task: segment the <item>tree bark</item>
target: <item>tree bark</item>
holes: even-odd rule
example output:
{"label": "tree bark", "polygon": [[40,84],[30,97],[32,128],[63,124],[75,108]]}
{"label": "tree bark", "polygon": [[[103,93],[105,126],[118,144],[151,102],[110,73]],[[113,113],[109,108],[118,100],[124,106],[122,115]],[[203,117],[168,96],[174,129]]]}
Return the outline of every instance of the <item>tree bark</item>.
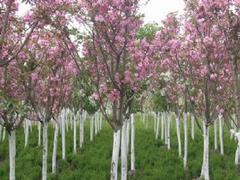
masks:
{"label": "tree bark", "polygon": [[25,134],[25,142],[24,147],[27,147],[28,143],[29,133],[29,129],[28,120],[26,120],[24,121],[25,127],[24,129],[26,130],[24,130]]}
{"label": "tree bark", "polygon": [[155,139],[158,139],[159,135],[159,113],[157,113],[156,118],[156,130]]}
{"label": "tree bark", "polygon": [[93,135],[94,131],[93,133],[94,129],[93,131],[94,127],[94,118],[93,115],[90,119],[90,141],[93,141]]}
{"label": "tree bark", "polygon": [[165,131],[164,124],[164,112],[162,112],[161,115],[161,139],[163,142],[164,138],[164,131],[165,133],[164,129]]}
{"label": "tree bark", "polygon": [[177,132],[178,146],[178,154],[180,158],[182,156],[181,143],[181,139],[180,128],[179,115],[176,115],[176,128]]}
{"label": "tree bark", "polygon": [[77,126],[76,128],[76,122],[77,118],[76,117],[72,117],[73,123],[73,147],[74,151],[73,149],[75,155],[77,152],[77,139],[76,130]]}
{"label": "tree bark", "polygon": [[41,134],[41,130],[42,132],[41,128],[42,124],[41,126],[41,122],[38,122],[38,146],[41,146],[41,137],[42,139]]}
{"label": "tree bark", "polygon": [[52,163],[52,173],[56,173],[56,169],[57,155],[58,138],[59,130],[59,126],[57,122],[55,124],[54,138],[53,145]]}
{"label": "tree bark", "polygon": [[135,121],[134,116],[135,115],[131,114],[131,171],[135,171]]}
{"label": "tree bark", "polygon": [[209,128],[205,120],[204,119],[203,129],[204,145],[203,156],[203,160],[201,174],[201,178],[205,179],[203,180],[208,180],[210,179],[209,174]]}
{"label": "tree bark", "polygon": [[113,147],[112,154],[111,171],[111,180],[117,180],[118,176],[118,164],[119,156],[120,146],[121,134],[121,130],[117,130],[119,131],[113,132]]}
{"label": "tree bark", "polygon": [[217,133],[218,135],[217,131],[218,127],[217,126],[217,120],[215,120],[214,123],[214,149],[217,150],[218,150],[218,138],[217,135],[218,137]]}
{"label": "tree bark", "polygon": [[193,115],[191,113],[191,137],[193,141],[195,137],[195,119]]}
{"label": "tree bark", "polygon": [[171,128],[171,112],[169,112],[168,115],[167,120],[168,120],[167,135],[167,140],[168,150],[170,150],[171,144],[171,132],[170,134]]}
{"label": "tree bark", "polygon": [[219,136],[220,140],[219,138],[220,142],[220,154],[223,155],[224,155],[224,150],[223,135],[223,120],[222,115],[219,115]]}
{"label": "tree bark", "polygon": [[43,152],[42,167],[42,180],[47,180],[47,166],[48,150],[48,122],[43,122],[43,135],[42,133],[43,137]]}
{"label": "tree bark", "polygon": [[15,165],[16,149],[16,131],[14,130],[12,130],[9,135],[9,180],[15,180]]}
{"label": "tree bark", "polygon": [[127,166],[128,168],[127,163],[127,122],[126,119],[123,123],[121,135],[121,180],[127,180]]}
{"label": "tree bark", "polygon": [[79,144],[80,146],[80,150],[83,146],[84,138],[84,116],[80,116],[80,127],[79,125],[80,131],[80,140]]}
{"label": "tree bark", "polygon": [[65,110],[62,114],[61,119],[62,124],[61,122],[62,135],[61,133],[62,137],[62,159],[65,160],[66,156],[66,150],[65,141],[66,143],[65,138],[66,138],[65,135],[65,117],[66,119],[65,112],[66,114]]}
{"label": "tree bark", "polygon": [[188,151],[188,140],[187,125],[187,113],[184,112],[183,116],[184,130],[184,169],[187,169],[187,165]]}

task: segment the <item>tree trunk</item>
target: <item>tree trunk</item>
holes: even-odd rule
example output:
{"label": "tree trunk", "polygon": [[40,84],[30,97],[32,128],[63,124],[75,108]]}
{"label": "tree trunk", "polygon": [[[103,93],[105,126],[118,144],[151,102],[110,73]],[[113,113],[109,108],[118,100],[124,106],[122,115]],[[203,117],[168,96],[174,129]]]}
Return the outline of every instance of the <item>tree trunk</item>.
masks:
{"label": "tree trunk", "polygon": [[236,138],[237,142],[238,142],[236,151],[235,156],[235,165],[239,165],[240,163],[240,133],[235,131],[233,133]]}
{"label": "tree trunk", "polygon": [[176,128],[177,132],[178,146],[178,154],[180,158],[182,156],[181,143],[180,127],[179,119],[179,115],[176,115]]}
{"label": "tree trunk", "polygon": [[94,134],[93,130],[94,126],[93,128],[94,124],[94,118],[93,115],[90,119],[90,141],[93,141],[93,132]]}
{"label": "tree trunk", "polygon": [[184,130],[184,169],[187,169],[187,165],[188,151],[188,140],[187,125],[187,113],[184,113],[183,116]]}
{"label": "tree trunk", "polygon": [[29,135],[29,129],[28,120],[23,121],[26,123],[24,123],[25,125],[25,129],[24,127],[25,131],[24,130],[25,133],[25,143],[24,147],[27,147],[28,143]]}
{"label": "tree trunk", "polygon": [[111,171],[111,180],[117,180],[118,178],[118,164],[119,156],[120,146],[121,134],[121,130],[116,131],[118,132],[113,132],[113,149],[112,154]]}
{"label": "tree trunk", "polygon": [[165,135],[165,145],[168,145],[168,113],[166,113],[168,112],[164,113],[164,118],[165,124],[164,122],[165,127],[165,131],[164,129]]}
{"label": "tree trunk", "polygon": [[218,137],[217,128],[218,130],[217,124],[217,120],[215,120],[214,123],[214,149],[217,150],[218,150],[218,138],[217,135]]}
{"label": "tree trunk", "polygon": [[61,119],[62,124],[61,122],[62,135],[61,133],[62,137],[62,158],[64,161],[66,157],[66,153],[65,138],[66,138],[65,135],[65,117],[66,119],[65,112],[66,114],[65,110],[62,114]]}
{"label": "tree trunk", "polygon": [[5,139],[6,133],[6,128],[4,126],[3,130],[3,134],[2,141],[6,140]]}
{"label": "tree trunk", "polygon": [[41,146],[41,137],[42,139],[41,134],[41,122],[38,122],[38,146]]}
{"label": "tree trunk", "polygon": [[164,128],[165,130],[164,125],[164,112],[162,112],[161,115],[161,139],[163,142],[164,138],[164,131],[165,133]]}
{"label": "tree trunk", "polygon": [[171,131],[171,112],[169,112],[168,117],[167,116],[168,120],[167,134],[167,140],[168,150],[170,150],[171,141],[170,137],[171,139],[170,129]]}
{"label": "tree trunk", "polygon": [[42,180],[47,180],[47,166],[48,150],[48,124],[47,122],[43,122],[43,152],[42,167]]}
{"label": "tree trunk", "polygon": [[193,141],[195,137],[195,120],[194,115],[191,114],[191,137]]}
{"label": "tree trunk", "polygon": [[155,112],[151,113],[153,114],[153,123],[154,121],[153,126],[154,133],[156,133],[156,121],[157,117],[156,119],[156,113]]}
{"label": "tree trunk", "polygon": [[80,150],[83,146],[84,138],[84,117],[82,116],[80,116],[80,127],[79,125],[80,131],[80,139],[79,137],[80,141],[79,144],[80,146]]}
{"label": "tree trunk", "polygon": [[0,124],[0,143],[2,140],[2,132],[3,128]]}
{"label": "tree trunk", "polygon": [[130,137],[129,139],[130,134],[130,130],[131,122],[132,121],[128,120],[126,122],[127,126],[126,124],[127,127],[125,128],[127,128],[126,133],[127,131],[126,138],[126,150],[128,156],[129,148],[129,144],[130,140],[129,142]]}
{"label": "tree trunk", "polygon": [[131,171],[135,171],[135,121],[133,113],[131,116]]}
{"label": "tree trunk", "polygon": [[127,166],[128,168],[127,163],[127,122],[126,119],[123,123],[121,135],[121,180],[127,180]]}
{"label": "tree trunk", "polygon": [[205,179],[203,180],[208,180],[210,179],[209,174],[209,128],[205,121],[204,120],[203,129],[204,145],[203,156],[203,160],[201,174],[201,178]]}
{"label": "tree trunk", "polygon": [[52,173],[56,173],[56,168],[57,154],[58,139],[59,130],[59,126],[57,122],[56,121],[55,126],[54,139],[53,143],[53,147],[52,162]]}
{"label": "tree trunk", "polygon": [[220,154],[223,155],[224,155],[224,150],[223,135],[223,120],[222,115],[219,115],[219,136],[220,140],[219,138],[220,142]]}
{"label": "tree trunk", "polygon": [[12,130],[9,135],[9,180],[15,180],[15,165],[16,149],[16,131],[14,130]]}
{"label": "tree trunk", "polygon": [[73,142],[74,154],[76,154],[77,150],[77,143],[76,130],[76,122],[77,118],[75,117],[72,118],[73,122]]}
{"label": "tree trunk", "polygon": [[97,113],[95,113],[94,116],[94,132],[96,136],[97,134],[98,131],[96,130],[98,129],[97,124]]}
{"label": "tree trunk", "polygon": [[155,139],[158,139],[159,135],[159,113],[157,113],[156,118],[156,132]]}

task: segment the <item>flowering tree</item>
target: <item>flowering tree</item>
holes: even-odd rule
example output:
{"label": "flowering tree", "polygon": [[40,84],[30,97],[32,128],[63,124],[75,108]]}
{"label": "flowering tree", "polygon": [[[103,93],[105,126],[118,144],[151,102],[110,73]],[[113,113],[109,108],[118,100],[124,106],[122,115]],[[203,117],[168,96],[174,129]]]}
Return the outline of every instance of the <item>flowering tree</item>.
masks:
{"label": "flowering tree", "polygon": [[[118,1],[109,0],[105,1],[92,1],[94,2],[83,1],[83,6],[89,21],[87,21],[90,26],[90,33],[84,44],[84,55],[86,59],[85,63],[92,82],[96,89],[96,91],[93,96],[99,102],[101,111],[115,132],[113,148],[113,158],[111,176],[112,180],[117,178],[117,161],[119,151],[120,131],[123,125],[122,134],[122,159],[122,178],[125,179],[127,174],[126,157],[125,141],[126,133],[125,126],[128,115],[128,110],[135,93],[141,89],[142,84],[149,72],[148,69],[151,63],[145,54],[148,52],[148,45],[144,42],[139,44],[136,40],[136,34],[142,22],[137,14],[139,1],[128,0],[124,1]],[[107,113],[106,108],[107,103],[111,108],[111,114]],[[146,51],[139,51],[135,48],[143,45],[146,47],[141,49]]]}

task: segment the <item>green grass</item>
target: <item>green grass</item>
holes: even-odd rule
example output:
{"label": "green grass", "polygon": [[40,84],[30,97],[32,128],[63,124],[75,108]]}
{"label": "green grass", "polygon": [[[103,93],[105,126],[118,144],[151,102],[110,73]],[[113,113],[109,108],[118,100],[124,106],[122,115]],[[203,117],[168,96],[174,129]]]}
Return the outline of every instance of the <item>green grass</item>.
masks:
{"label": "green grass", "polygon": [[[135,180],[170,180],[195,179],[200,175],[202,159],[202,150],[203,143],[200,131],[196,127],[196,136],[193,142],[190,137],[190,127],[189,130],[189,142],[188,165],[188,170],[184,172],[182,159],[178,158],[178,152],[175,125],[174,120],[171,135],[171,150],[168,150],[161,140],[155,140],[152,126],[152,122],[149,122],[148,128],[144,128],[142,121],[138,120],[136,126],[136,174],[128,179]],[[78,151],[76,155],[73,154],[72,132],[68,130],[66,141],[66,154],[67,158],[65,161],[61,160],[61,135],[59,136],[58,157],[58,174],[51,174],[51,161],[52,149],[53,129],[50,125],[49,132],[49,138],[48,179],[53,180],[106,180],[110,179],[110,170],[112,139],[112,131],[106,123],[103,129],[95,138],[93,142],[89,142],[89,122],[87,122],[85,128],[85,141],[84,148]],[[16,180],[36,180],[41,179],[41,147],[37,147],[38,135],[36,126],[30,134],[29,144],[27,148],[24,148],[24,136],[22,128],[17,131],[17,144],[16,167]],[[236,147],[236,143],[230,139],[229,134],[227,129],[225,129],[224,140],[224,145],[225,155],[223,156],[213,150],[213,133],[211,127],[210,146],[210,178],[216,180],[240,180],[239,171],[234,164],[234,156]],[[8,180],[8,142],[6,137],[4,142],[0,143],[0,180]],[[182,141],[183,143],[183,131],[181,131]]]}

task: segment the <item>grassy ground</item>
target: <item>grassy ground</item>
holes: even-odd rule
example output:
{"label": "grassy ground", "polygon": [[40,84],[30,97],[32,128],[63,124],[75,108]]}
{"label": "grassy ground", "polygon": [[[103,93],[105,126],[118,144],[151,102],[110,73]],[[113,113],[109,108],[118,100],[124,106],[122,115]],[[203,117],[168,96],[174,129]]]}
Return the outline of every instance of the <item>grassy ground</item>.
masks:
{"label": "grassy ground", "polygon": [[[193,142],[190,137],[190,127],[189,130],[189,136],[188,171],[183,171],[183,161],[178,156],[177,141],[175,129],[175,123],[173,120],[171,146],[171,150],[168,151],[161,140],[155,140],[151,123],[148,124],[148,129],[143,126],[142,121],[138,120],[136,126],[136,175],[128,178],[132,180],[170,180],[193,179],[197,178],[200,175],[202,159],[202,138],[199,130],[196,128],[196,138]],[[61,139],[59,139],[58,154],[58,174],[53,174],[49,173],[49,179],[56,180],[106,180],[110,179],[110,170],[112,139],[112,132],[107,124],[104,125],[104,129],[95,137],[93,142],[89,142],[89,123],[87,123],[85,129],[85,141],[84,148],[75,155],[73,153],[72,132],[67,132],[66,147],[67,157],[66,161],[61,160]],[[29,146],[24,149],[24,135],[22,129],[18,130],[17,135],[16,175],[16,180],[36,180],[41,179],[41,147],[37,147],[37,129],[35,126],[30,134]],[[210,178],[216,180],[236,180],[240,179],[238,170],[234,164],[234,158],[236,143],[230,139],[228,131],[225,128],[224,141],[224,145],[225,155],[223,156],[213,150],[213,133],[211,128],[210,147],[211,145],[210,156]],[[8,180],[8,144],[7,139],[2,143],[0,143],[0,180]],[[52,138],[53,140],[53,128],[50,126],[49,133],[49,159],[48,172],[51,172]]]}

